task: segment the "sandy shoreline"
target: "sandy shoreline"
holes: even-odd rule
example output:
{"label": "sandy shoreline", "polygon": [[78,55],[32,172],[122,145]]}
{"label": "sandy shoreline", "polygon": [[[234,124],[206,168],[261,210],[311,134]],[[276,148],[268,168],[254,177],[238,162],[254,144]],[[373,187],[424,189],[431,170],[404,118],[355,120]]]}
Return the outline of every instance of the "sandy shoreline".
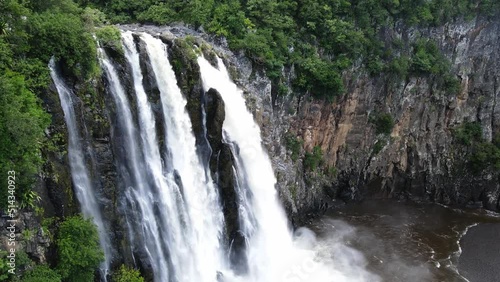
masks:
{"label": "sandy shoreline", "polygon": [[500,235],[500,224],[496,223],[483,223],[469,229],[465,236],[460,241],[462,252],[459,260],[458,269],[461,275],[468,279],[471,282],[487,282],[500,281],[500,245],[499,241]]}

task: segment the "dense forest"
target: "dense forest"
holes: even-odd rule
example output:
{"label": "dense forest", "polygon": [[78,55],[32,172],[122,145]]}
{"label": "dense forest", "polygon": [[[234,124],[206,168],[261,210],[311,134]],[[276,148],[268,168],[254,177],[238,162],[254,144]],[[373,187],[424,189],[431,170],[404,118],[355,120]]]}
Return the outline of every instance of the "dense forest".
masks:
{"label": "dense forest", "polygon": [[[3,176],[13,169],[18,175],[16,197],[21,208],[37,209],[38,196],[31,189],[44,163],[42,151],[54,150],[59,141],[47,138],[44,132],[52,118],[43,108],[40,98],[48,89],[51,82],[47,65],[52,56],[60,63],[66,76],[80,82],[88,82],[99,76],[95,36],[104,44],[116,44],[121,37],[114,23],[137,23],[162,25],[182,23],[226,39],[231,49],[244,51],[256,66],[261,67],[272,81],[277,94],[289,93],[282,72],[284,67],[294,67],[297,75],[292,90],[297,95],[308,94],[318,99],[332,100],[345,91],[342,79],[343,72],[354,66],[362,68],[374,76],[384,74],[394,82],[400,82],[412,76],[433,76],[436,84],[444,92],[452,95],[459,91],[459,82],[451,71],[449,62],[434,42],[424,38],[418,38],[409,44],[395,37],[389,46],[381,38],[384,28],[399,26],[438,26],[450,21],[472,19],[479,13],[483,16],[493,16],[500,8],[500,2],[493,0],[216,0],[131,0],[89,1],[53,0],[44,1],[0,0],[0,171]],[[77,216],[57,223],[57,258],[54,265],[34,267],[29,258],[19,259],[26,271],[23,277],[11,277],[22,281],[91,281],[95,268],[103,257],[98,247],[97,232],[90,227],[92,223]],[[485,151],[474,160],[481,166],[486,160],[500,166],[500,145],[484,145],[472,124],[457,131],[459,137],[466,146],[472,143],[482,144]],[[136,271],[122,267],[116,274],[115,281],[142,281]],[[0,209],[6,209],[8,192],[3,184],[0,197]],[[0,280],[8,277],[3,258],[0,264]]]}

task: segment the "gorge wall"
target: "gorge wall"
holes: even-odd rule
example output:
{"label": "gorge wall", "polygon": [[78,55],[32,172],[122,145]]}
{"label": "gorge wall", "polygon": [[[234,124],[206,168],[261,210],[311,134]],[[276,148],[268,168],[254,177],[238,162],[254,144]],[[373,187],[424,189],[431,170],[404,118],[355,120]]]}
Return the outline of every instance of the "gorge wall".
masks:
{"label": "gorge wall", "polygon": [[[256,111],[256,117],[261,122],[269,151],[275,161],[275,168],[290,211],[302,214],[306,210],[322,208],[330,199],[357,200],[381,197],[422,201],[432,201],[452,205],[482,207],[496,211],[500,210],[500,173],[493,167],[479,173],[472,172],[467,160],[468,151],[454,139],[454,130],[468,122],[479,122],[483,130],[483,138],[489,141],[500,131],[499,77],[500,53],[500,22],[477,18],[469,22],[459,22],[436,28],[421,29],[407,28],[400,25],[381,31],[387,44],[397,37],[407,44],[419,34],[423,37],[433,39],[451,62],[453,70],[461,81],[461,89],[458,95],[447,95],[434,87],[431,78],[423,76],[410,78],[396,85],[389,85],[384,74],[374,77],[357,69],[344,73],[344,80],[347,87],[346,94],[332,103],[303,97],[297,100],[293,95],[272,99],[270,93],[257,99],[261,106]],[[285,156],[283,145],[283,135],[288,130],[301,139],[305,150],[311,152],[318,145],[323,153],[323,166],[329,166],[333,173],[318,172],[303,174],[302,162],[295,163]],[[376,133],[372,120],[380,112],[389,113],[396,122],[389,137]],[[250,70],[242,67],[246,77],[252,76]]]}

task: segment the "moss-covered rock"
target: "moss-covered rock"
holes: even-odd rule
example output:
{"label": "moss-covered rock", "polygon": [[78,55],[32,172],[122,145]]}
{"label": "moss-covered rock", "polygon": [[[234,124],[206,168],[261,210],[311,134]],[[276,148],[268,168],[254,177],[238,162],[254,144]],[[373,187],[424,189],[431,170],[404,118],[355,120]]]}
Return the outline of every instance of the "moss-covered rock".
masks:
{"label": "moss-covered rock", "polygon": [[199,67],[196,60],[197,56],[193,51],[194,46],[192,41],[188,38],[178,38],[173,41],[173,45],[169,50],[170,61],[175,72],[178,85],[187,100],[186,110],[187,110],[191,120],[194,133],[197,141],[197,145],[199,145],[202,139],[203,133],[203,126],[201,106],[201,102],[202,88]]}

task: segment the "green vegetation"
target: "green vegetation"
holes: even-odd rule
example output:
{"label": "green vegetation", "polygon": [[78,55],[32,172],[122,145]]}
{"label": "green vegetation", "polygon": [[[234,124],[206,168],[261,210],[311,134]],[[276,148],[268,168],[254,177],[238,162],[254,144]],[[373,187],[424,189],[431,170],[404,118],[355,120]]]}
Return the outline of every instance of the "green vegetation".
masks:
{"label": "green vegetation", "polygon": [[96,29],[95,34],[101,46],[111,48],[120,52],[123,53],[121,41],[121,36],[120,31],[117,27],[113,26],[105,26]]}
{"label": "green vegetation", "polygon": [[291,196],[294,202],[295,201],[297,200],[297,190],[298,188],[296,184],[294,183],[289,186],[289,190],[291,194]]}
{"label": "green vegetation", "polygon": [[[0,174],[6,177],[8,171],[15,170],[16,194],[17,200],[20,204],[30,206],[34,205],[31,190],[31,186],[34,176],[37,172],[42,162],[40,154],[41,142],[44,138],[43,130],[49,125],[49,117],[42,109],[34,93],[29,89],[30,85],[26,80],[24,76],[10,70],[4,70],[0,78]],[[6,207],[8,194],[7,189],[7,185],[2,185],[0,195],[0,206],[2,209]]]}
{"label": "green vegetation", "polygon": [[39,59],[43,62],[48,62],[52,55],[67,68],[67,73],[77,77],[90,78],[97,70],[97,56],[95,43],[91,35],[85,28],[78,10],[75,14],[71,14],[51,11],[47,11],[39,14],[35,14],[30,17],[30,23],[27,31],[30,33],[29,46],[34,47],[29,50],[29,55]]}
{"label": "green vegetation", "polygon": [[[16,272],[17,276],[10,275],[11,281],[34,282],[59,282],[63,281],[72,282],[83,282],[94,281],[94,273],[104,256],[100,248],[97,229],[90,219],[84,219],[80,216],[73,216],[60,223],[58,230],[58,235],[56,240],[57,256],[57,264],[55,269],[51,269],[48,265],[38,264],[31,260],[27,254],[19,248],[16,252]],[[142,278],[138,278],[138,272],[130,269],[126,269],[125,273],[121,269],[118,273],[124,273],[123,279],[118,281],[142,282]],[[0,251],[0,279],[3,281],[9,277],[7,272],[8,268],[6,264],[6,252]],[[35,231],[29,231],[24,230],[23,237],[32,237]]]}
{"label": "green vegetation", "polygon": [[[10,259],[7,256],[11,254],[7,252],[8,249],[5,250],[7,251],[0,250],[0,281],[17,281],[15,276],[10,272],[11,268],[8,264]],[[15,253],[15,264],[16,270],[23,270],[32,267],[33,263],[29,258],[27,254],[23,251],[18,249]]]}
{"label": "green vegetation", "polygon": [[[450,72],[450,64],[434,42],[417,37],[408,42],[399,38],[392,38],[389,44],[380,37],[385,28],[401,22],[409,26],[435,26],[460,18],[470,18],[479,12],[492,16],[500,10],[500,2],[495,0],[247,0],[171,0],[167,1],[145,0],[79,0],[41,1],[1,0],[0,5],[0,174],[4,176],[11,170],[16,171],[16,197],[20,207],[37,210],[38,195],[31,189],[43,163],[40,150],[61,150],[54,144],[64,144],[64,136],[56,135],[47,143],[44,131],[50,124],[50,116],[43,109],[40,97],[45,96],[50,80],[47,64],[53,56],[67,79],[76,82],[86,82],[81,91],[91,94],[91,80],[99,74],[94,33],[103,46],[121,51],[119,29],[106,24],[131,22],[164,24],[183,22],[196,28],[201,27],[209,33],[226,38],[231,49],[243,51],[257,67],[262,68],[273,82],[274,92],[284,96],[288,92],[282,72],[284,66],[295,68],[296,76],[293,85],[295,91],[320,99],[332,100],[346,90],[341,74],[357,63],[364,66],[371,75],[386,74],[390,82],[399,82],[414,76],[428,76],[436,88],[450,94],[458,93],[460,86],[458,79]],[[98,246],[98,234],[91,221],[72,216],[58,226],[58,219],[45,222],[43,229],[56,239],[57,263],[55,271],[44,265],[34,266],[25,253],[19,256],[18,264],[28,269],[21,281],[92,281],[95,269],[104,256]],[[466,124],[455,131],[457,141],[470,148],[470,163],[476,171],[490,167],[499,168],[500,135],[492,143],[483,141],[480,124]],[[317,146],[304,154],[304,169],[315,171],[323,161],[321,148]],[[390,134],[395,123],[389,114],[379,114],[373,120],[377,134]],[[285,136],[285,143],[293,161],[299,160],[303,142],[295,136]],[[194,60],[197,54],[192,48],[193,38],[187,37],[174,43],[188,60]],[[121,267],[114,278],[118,281],[143,281],[137,270]],[[0,209],[6,209],[7,185],[0,187]],[[0,280],[6,279],[4,260],[0,260]],[[379,141],[373,147],[375,153],[382,149],[383,142]],[[187,64],[173,61],[174,69],[178,70]],[[33,236],[34,231],[27,230],[22,234],[28,239]],[[326,168],[328,176],[337,174],[334,168]],[[194,83],[194,78],[186,83],[186,87]]]}
{"label": "green vegetation", "polygon": [[118,271],[114,274],[113,279],[114,282],[144,282],[144,280],[141,276],[139,271],[138,270],[127,267],[123,264]]}
{"label": "green vegetation", "polygon": [[[77,80],[87,80],[97,73],[96,46],[91,34],[94,24],[102,24],[103,13],[91,8],[83,9],[70,0],[56,1],[31,1],[5,0],[0,2],[0,170],[0,174],[6,176],[8,171],[12,170],[16,171],[16,199],[21,207],[35,208],[39,198],[31,188],[43,162],[41,158],[41,149],[46,143],[44,129],[50,124],[50,117],[43,109],[39,98],[40,94],[45,92],[50,82],[50,77],[47,65],[50,58],[55,57],[67,77]],[[7,185],[0,187],[0,209],[5,209],[6,205]]]}
{"label": "green vegetation", "polygon": [[413,48],[414,52],[412,60],[411,70],[416,75],[424,75],[428,74],[433,75],[436,81],[438,89],[442,90],[449,94],[457,94],[460,89],[460,84],[456,76],[453,76],[450,72],[450,63],[446,57],[442,54],[435,43],[431,41],[423,39],[418,39]]}
{"label": "green vegetation", "polygon": [[454,138],[461,144],[468,147],[469,151],[468,162],[473,172],[478,173],[484,170],[491,168],[496,170],[500,170],[500,134],[496,133],[491,143],[484,140],[482,136],[482,128],[479,122],[467,122],[454,130]]}
{"label": "green vegetation", "polygon": [[104,255],[99,245],[99,238],[97,229],[90,219],[84,219],[80,216],[75,216],[67,219],[60,225],[56,240],[58,257],[58,261],[56,269],[64,281],[81,282],[93,281],[94,273],[95,270],[104,258]]}
{"label": "green vegetation", "polygon": [[[164,24],[183,22],[195,27],[202,27],[209,33],[226,37],[230,48],[243,50],[256,66],[261,66],[272,80],[275,93],[287,93],[282,75],[283,66],[295,66],[296,78],[293,84],[295,92],[308,93],[314,97],[331,101],[346,90],[341,75],[356,62],[361,62],[372,75],[387,74],[389,80],[397,82],[413,76],[430,76],[437,89],[451,94],[459,92],[460,83],[451,72],[449,63],[432,41],[417,38],[410,43],[398,38],[392,38],[392,44],[387,44],[380,38],[381,30],[401,21],[408,26],[436,26],[462,17],[470,18],[479,12],[491,15],[500,10],[500,2],[492,0],[392,0],[384,1],[362,0],[212,0],[170,1],[140,0],[89,0],[33,1],[5,0],[0,2],[0,88],[1,100],[0,113],[1,173],[5,176],[5,170],[15,169],[20,175],[20,200],[36,199],[35,195],[28,193],[41,164],[40,151],[44,139],[43,130],[50,120],[43,110],[36,96],[46,90],[50,80],[46,64],[53,55],[60,64],[66,77],[83,82],[99,74],[96,58],[96,45],[92,37],[93,32],[104,46],[120,50],[118,29],[105,25],[109,23],[129,23],[134,22]],[[8,109],[16,103],[23,106],[18,113]],[[1,200],[0,209],[7,201]],[[299,157],[292,150],[293,158]],[[33,206],[33,202],[25,206]]]}
{"label": "green vegetation", "polygon": [[298,160],[300,153],[302,147],[303,141],[298,138],[292,134],[290,133],[289,133],[285,135],[285,145],[287,149],[291,152],[291,158],[294,162]]}
{"label": "green vegetation", "polygon": [[387,140],[383,139],[378,139],[374,145],[373,144],[372,152],[375,156],[376,155],[381,152],[383,148],[387,145]]}
{"label": "green vegetation", "polygon": [[482,128],[480,123],[478,122],[467,122],[462,125],[456,129],[454,131],[454,136],[458,141],[464,145],[470,145],[474,142],[478,142],[482,140]]}
{"label": "green vegetation", "polygon": [[328,177],[332,178],[336,178],[338,174],[338,171],[336,167],[330,166],[326,168],[325,169],[325,175]]}
{"label": "green vegetation", "polygon": [[492,168],[496,170],[500,170],[500,147],[492,143],[487,142],[479,142],[474,144],[472,148],[472,153],[469,159],[472,168],[474,172],[478,173],[488,168]]}
{"label": "green vegetation", "polygon": [[312,151],[311,153],[307,152],[305,153],[304,160],[304,166],[306,170],[315,171],[322,162],[323,160],[323,153],[320,146],[315,146]]}
{"label": "green vegetation", "polygon": [[388,135],[391,133],[394,126],[394,121],[392,117],[389,113],[378,113],[380,114],[375,114],[375,116],[369,120],[375,125],[376,134],[383,134]]}
{"label": "green vegetation", "polygon": [[0,281],[6,281],[9,277],[9,272],[8,272],[10,268],[8,265],[8,260],[7,258],[8,252],[1,250],[0,251]]}
{"label": "green vegetation", "polygon": [[28,271],[23,275],[22,282],[61,282],[61,278],[59,274],[55,271],[51,269],[46,265],[36,265],[32,270]]}
{"label": "green vegetation", "polygon": [[267,75],[273,80],[273,86],[279,88],[284,79],[281,72],[282,67],[295,65],[298,77],[294,83],[294,90],[331,100],[345,90],[340,74],[360,58],[369,72],[375,76],[386,71],[393,77],[405,78],[409,75],[431,75],[437,80],[438,87],[450,93],[457,92],[456,78],[451,74],[445,57],[441,55],[435,44],[427,40],[418,39],[407,44],[413,44],[413,51],[404,49],[405,43],[395,37],[393,46],[385,46],[380,37],[381,29],[402,22],[409,26],[435,26],[460,18],[471,19],[478,11],[492,16],[500,7],[497,0],[390,0],[384,1],[362,0],[220,0],[163,1],[147,0],[112,0],[104,2],[97,0],[79,0],[80,5],[100,8],[115,23],[133,22],[163,24],[183,22],[196,27],[203,27],[207,32],[220,36],[225,36],[232,49],[241,49],[255,64],[266,69]]}
{"label": "green vegetation", "polygon": [[436,44],[429,40],[423,39],[419,39],[414,45],[414,54],[411,67],[413,72],[417,73],[432,74],[441,74],[446,72],[449,68],[449,63],[446,59],[440,52]]}

